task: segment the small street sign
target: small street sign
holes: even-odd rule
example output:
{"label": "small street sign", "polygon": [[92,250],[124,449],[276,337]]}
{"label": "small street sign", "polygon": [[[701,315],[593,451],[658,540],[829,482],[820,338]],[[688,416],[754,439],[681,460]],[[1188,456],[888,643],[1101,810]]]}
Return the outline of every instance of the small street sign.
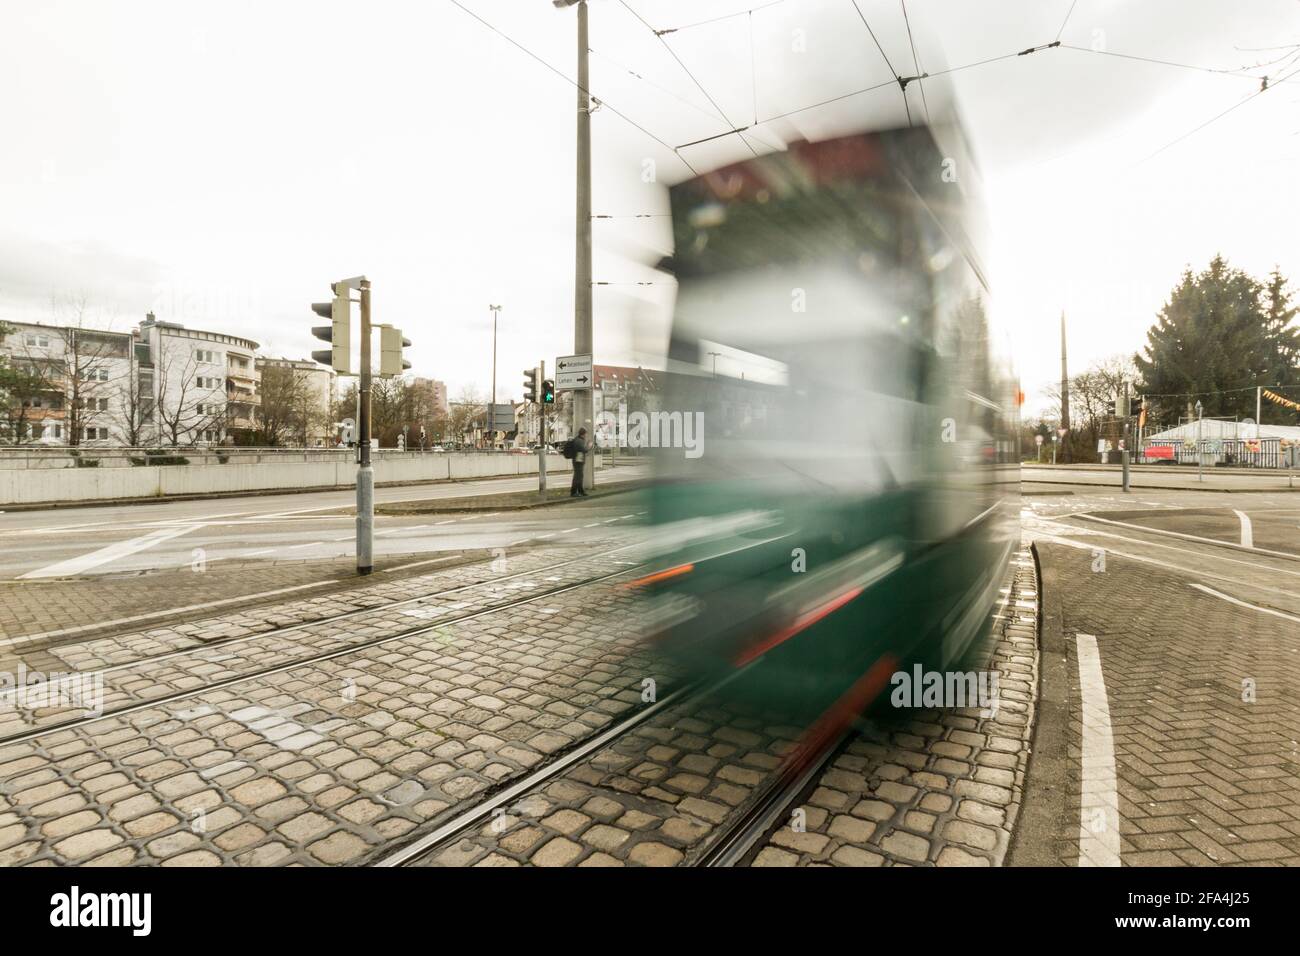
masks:
{"label": "small street sign", "polygon": [[579,372],[557,373],[555,384],[556,390],[575,390],[591,388],[591,374],[589,370]]}
{"label": "small street sign", "polygon": [[493,429],[507,431],[513,429],[515,423],[513,406],[509,404],[497,403],[494,408],[493,421]]}

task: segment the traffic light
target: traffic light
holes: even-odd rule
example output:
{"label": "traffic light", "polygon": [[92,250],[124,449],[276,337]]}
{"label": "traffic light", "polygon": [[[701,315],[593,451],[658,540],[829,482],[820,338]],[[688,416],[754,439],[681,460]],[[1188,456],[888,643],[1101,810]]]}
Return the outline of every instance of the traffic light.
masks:
{"label": "traffic light", "polygon": [[1119,418],[1128,419],[1131,415],[1131,405],[1129,396],[1125,395],[1121,395],[1117,400],[1117,413]]}
{"label": "traffic light", "polygon": [[1106,411],[1108,417],[1112,418],[1116,417],[1117,413],[1118,399],[1107,402]]}
{"label": "traffic light", "polygon": [[538,401],[538,370],[535,368],[524,370],[524,402],[534,403]]}
{"label": "traffic light", "polygon": [[542,402],[545,404],[553,404],[555,401],[555,389],[553,380],[544,380],[542,384]]}
{"label": "traffic light", "polygon": [[341,282],[330,285],[334,296],[331,302],[312,304],[312,310],[319,316],[331,319],[331,325],[312,327],[314,337],[331,344],[331,349],[312,351],[312,357],[316,362],[331,366],[339,374],[353,374],[350,365],[350,312],[349,287]]}
{"label": "traffic light", "polygon": [[380,324],[380,377],[398,376],[411,368],[411,363],[403,358],[403,349],[412,345],[411,341],[403,336],[400,329],[386,324]]}

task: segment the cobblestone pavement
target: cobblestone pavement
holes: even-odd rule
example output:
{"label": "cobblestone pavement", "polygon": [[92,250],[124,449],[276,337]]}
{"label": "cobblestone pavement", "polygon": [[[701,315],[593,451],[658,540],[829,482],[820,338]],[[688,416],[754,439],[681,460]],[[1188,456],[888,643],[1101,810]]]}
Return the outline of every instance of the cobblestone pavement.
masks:
{"label": "cobblestone pavement", "polygon": [[[580,582],[631,562],[619,561],[618,553],[593,556],[585,549],[551,548],[483,563],[290,604],[274,610],[229,615],[215,620],[124,637],[62,646],[23,662],[32,670],[44,665],[44,672],[91,674],[102,681],[102,708],[108,710],[155,699],[379,639],[498,606],[538,593]],[[0,711],[0,738],[82,717],[86,713],[79,700],[45,701],[38,698],[31,706],[18,706]],[[308,627],[276,632],[274,627],[308,622]],[[370,611],[334,620],[330,616],[355,612],[360,607]],[[416,601],[393,609],[384,606],[392,601]]]}
{"label": "cobblestone pavement", "polygon": [[[1052,841],[1054,858],[1066,866],[1079,863],[1081,782],[1078,764],[1083,739],[1077,635],[1094,635],[1104,681],[1117,779],[1119,861],[1126,865],[1293,865],[1300,862],[1300,658],[1297,654],[1300,623],[1284,610],[1297,604],[1297,586],[1282,574],[1297,568],[1261,558],[1256,567],[1226,563],[1244,554],[1185,542],[1177,554],[1131,543],[1116,545],[1123,551],[1179,565],[1165,568],[1108,553],[1100,568],[1093,551],[1042,539],[1036,544],[1059,626],[1044,631],[1044,653],[1058,652],[1066,659],[1069,762],[1065,809]],[[1202,582],[1247,604],[1243,606],[1188,586]],[[1202,576],[1212,570],[1232,579],[1227,582]],[[1107,548],[1107,538],[1086,540]]]}
{"label": "cobblestone pavement", "polygon": [[835,758],[805,801],[802,833],[787,822],[775,831],[753,861],[756,866],[832,865],[843,866],[933,865],[942,866],[988,866],[1001,864],[1007,851],[1022,798],[1034,723],[1037,676],[1037,587],[1032,556],[1024,549],[1013,556],[1013,574],[1000,611],[1001,634],[988,667],[997,669],[999,697],[990,714],[975,708],[925,710],[908,720],[879,719],[863,722],[856,738]]}
{"label": "cobblestone pavement", "polygon": [[[296,593],[318,595],[355,586],[355,558],[329,560],[214,563],[198,574],[190,569],[103,575],[87,578],[0,582],[0,656],[14,649],[48,644],[60,638],[77,638],[107,631],[133,631],[152,622],[175,625],[191,619],[202,620],[217,612],[215,601],[247,610],[260,605],[281,602]],[[419,561],[420,557],[399,556],[378,561],[376,567],[388,576],[402,573],[390,570]],[[254,595],[288,588],[300,590],[259,599]]]}
{"label": "cobblestone pavement", "polygon": [[[870,723],[822,775],[803,809],[803,832],[782,825],[756,857],[756,865],[881,865],[895,863],[986,865],[1002,860],[1020,797],[1032,725],[1036,661],[1034,567],[1026,552],[1017,556],[1019,574],[1003,610],[1004,631],[996,651],[1001,697],[995,716],[981,719],[978,708],[947,713],[923,712],[905,725]],[[780,763],[809,725],[806,719],[712,697],[665,711],[544,786],[507,807],[474,832],[430,853],[421,863],[434,866],[663,866],[690,865],[706,853],[712,842],[774,779]]]}
{"label": "cobblestone pavement", "polygon": [[77,863],[190,865],[247,864],[335,864],[365,862],[396,840],[435,825],[461,802],[525,771],[639,703],[642,680],[653,676],[666,691],[675,678],[640,650],[633,626],[633,595],[612,583],[592,585],[413,636],[84,726],[52,732],[0,749],[0,865]]}
{"label": "cobblestone pavement", "polygon": [[475,834],[456,841],[421,860],[421,865],[444,866],[620,866],[625,865],[674,866],[700,856],[709,838],[770,776],[802,732],[802,723],[782,724],[779,719],[733,703],[721,704],[711,700],[668,709],[497,815]]}

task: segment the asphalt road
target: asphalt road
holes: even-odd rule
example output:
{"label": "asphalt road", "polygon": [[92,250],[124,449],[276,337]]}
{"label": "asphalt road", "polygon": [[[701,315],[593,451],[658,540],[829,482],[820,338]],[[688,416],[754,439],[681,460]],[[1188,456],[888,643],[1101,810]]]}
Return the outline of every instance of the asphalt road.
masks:
{"label": "asphalt road", "polygon": [[[324,492],[13,512],[0,515],[0,579],[72,577],[191,566],[196,561],[320,559],[354,554],[354,517],[327,513],[354,504],[354,491]],[[375,516],[375,556],[509,546],[523,538],[547,540],[562,537],[578,540],[595,533],[598,527],[629,512],[628,502],[619,496],[607,501],[598,499],[578,505],[471,514]],[[376,489],[376,503],[453,498],[535,490],[536,476]],[[643,468],[624,467],[597,475],[601,486],[644,477]],[[552,481],[567,480],[567,476],[555,475]]]}

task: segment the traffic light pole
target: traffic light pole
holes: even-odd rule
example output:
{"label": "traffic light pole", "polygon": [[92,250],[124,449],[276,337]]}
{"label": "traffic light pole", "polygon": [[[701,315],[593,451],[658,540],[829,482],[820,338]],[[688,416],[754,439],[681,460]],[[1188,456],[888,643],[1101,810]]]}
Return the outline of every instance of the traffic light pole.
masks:
{"label": "traffic light pole", "polygon": [[361,575],[369,575],[373,569],[373,528],[374,476],[371,458],[371,344],[370,281],[362,279],[360,283],[360,362],[358,396],[360,404],[359,423],[360,457],[357,477],[356,538],[357,571]]}
{"label": "traffic light pole", "polygon": [[[538,467],[539,471],[539,497],[545,501],[547,490],[547,421],[545,395],[538,395],[543,400],[537,404],[541,418],[540,429],[541,440],[538,453],[539,457]],[[540,378],[538,388],[543,388],[542,384],[545,380],[545,362],[543,358],[540,367]]]}

